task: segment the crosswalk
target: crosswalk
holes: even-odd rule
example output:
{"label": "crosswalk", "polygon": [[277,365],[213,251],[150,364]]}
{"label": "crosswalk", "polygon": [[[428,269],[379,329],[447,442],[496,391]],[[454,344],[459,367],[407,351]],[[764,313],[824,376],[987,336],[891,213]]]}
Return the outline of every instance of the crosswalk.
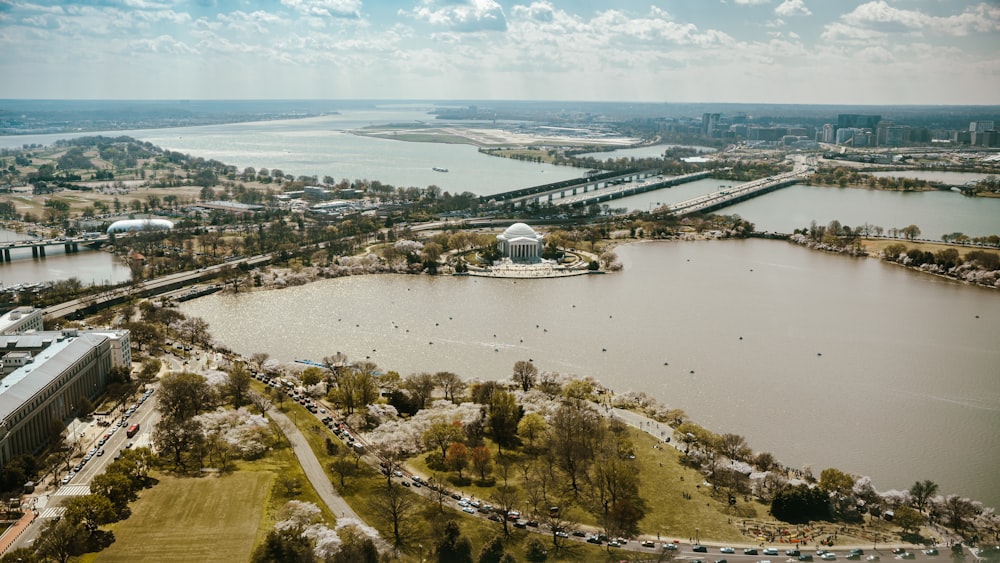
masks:
{"label": "crosswalk", "polygon": [[39,518],[52,518],[61,517],[65,512],[65,507],[49,507],[44,509],[39,516]]}
{"label": "crosswalk", "polygon": [[55,496],[81,496],[90,494],[90,489],[89,485],[66,485],[61,487],[55,492]]}

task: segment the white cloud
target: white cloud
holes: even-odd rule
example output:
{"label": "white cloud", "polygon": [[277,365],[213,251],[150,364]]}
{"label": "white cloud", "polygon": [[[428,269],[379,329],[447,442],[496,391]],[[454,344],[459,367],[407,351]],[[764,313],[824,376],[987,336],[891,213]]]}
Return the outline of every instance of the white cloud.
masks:
{"label": "white cloud", "polygon": [[336,17],[359,18],[362,5],[361,0],[281,0],[281,4],[291,8],[299,12],[315,16]]}
{"label": "white cloud", "polygon": [[1000,30],[1000,5],[995,6],[984,3],[969,7],[962,13],[949,16],[933,16],[918,10],[900,9],[892,6],[883,0],[878,0],[859,5],[851,12],[841,17],[847,24],[866,26],[884,26],[900,28],[912,31],[926,31],[954,36],[964,36],[974,32],[988,33]]}
{"label": "white cloud", "polygon": [[468,0],[460,2],[442,2],[434,0],[424,0],[423,5],[415,8],[410,12],[400,10],[400,14],[408,15],[431,24],[446,27],[454,31],[465,32],[490,31],[505,31],[507,27],[507,20],[502,7],[495,0]]}
{"label": "white cloud", "polygon": [[134,40],[130,42],[130,46],[136,51],[146,51],[161,54],[184,55],[197,55],[198,51],[184,43],[168,35],[161,35],[155,38]]}
{"label": "white cloud", "polygon": [[738,5],[758,5],[765,4],[770,2],[770,0],[733,0]]}
{"label": "white cloud", "polygon": [[784,2],[775,8],[775,14],[782,17],[801,16],[808,16],[813,13],[807,8],[802,0],[784,0]]}
{"label": "white cloud", "polygon": [[867,28],[858,26],[849,25],[839,22],[833,22],[825,27],[823,32],[820,37],[826,41],[868,42],[877,39],[881,39],[886,37],[885,33]]}

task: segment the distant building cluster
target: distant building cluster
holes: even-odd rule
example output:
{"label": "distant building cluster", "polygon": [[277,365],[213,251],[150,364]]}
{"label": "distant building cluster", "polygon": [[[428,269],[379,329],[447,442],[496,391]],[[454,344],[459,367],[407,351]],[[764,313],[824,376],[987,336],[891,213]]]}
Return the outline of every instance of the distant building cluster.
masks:
{"label": "distant building cluster", "polygon": [[720,113],[703,113],[697,130],[693,125],[688,127],[687,132],[697,132],[706,137],[746,142],[751,145],[766,147],[783,147],[807,149],[816,149],[820,143],[854,147],[897,147],[943,143],[988,147],[1000,147],[1000,139],[992,120],[973,121],[967,130],[942,130],[913,126],[884,119],[881,115],[853,114],[838,114],[836,123],[826,123],[820,127],[808,125],[799,126],[791,125],[755,124],[752,119],[742,112],[729,116]]}
{"label": "distant building cluster", "polygon": [[112,367],[131,367],[130,339],[128,330],[81,330],[43,331],[42,310],[31,307],[20,307],[0,316],[0,467],[20,454],[37,454],[52,438],[54,421],[61,423],[75,416],[83,398],[94,402],[104,390]]}

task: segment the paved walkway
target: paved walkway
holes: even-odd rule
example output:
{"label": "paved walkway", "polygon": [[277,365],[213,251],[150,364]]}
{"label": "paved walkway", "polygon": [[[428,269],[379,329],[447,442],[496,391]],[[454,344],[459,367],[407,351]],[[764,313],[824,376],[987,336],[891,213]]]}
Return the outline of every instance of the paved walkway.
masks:
{"label": "paved walkway", "polygon": [[[360,522],[364,522],[336,491],[322,466],[304,436],[296,425],[286,415],[273,407],[267,412],[277,423],[288,440],[308,480],[321,499],[337,518],[352,518]],[[378,547],[383,550],[390,547],[383,541]]]}
{"label": "paved walkway", "polygon": [[34,520],[36,516],[33,510],[27,510],[19,520],[0,537],[0,555],[6,552],[18,538],[28,527]]}

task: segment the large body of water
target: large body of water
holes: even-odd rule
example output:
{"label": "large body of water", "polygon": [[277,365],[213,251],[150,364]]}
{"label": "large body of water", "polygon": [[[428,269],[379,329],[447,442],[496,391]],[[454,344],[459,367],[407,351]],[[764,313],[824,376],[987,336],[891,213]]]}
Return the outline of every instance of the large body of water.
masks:
{"label": "large body of water", "polygon": [[792,467],[811,464],[816,474],[827,466],[871,476],[879,489],[907,488],[918,479],[933,479],[946,492],[967,495],[1000,507],[1000,489],[991,468],[1000,467],[1000,451],[994,442],[1000,425],[1000,301],[995,291],[966,286],[878,262],[819,253],[775,240],[636,243],[617,249],[626,269],[616,274],[548,280],[516,280],[391,275],[341,278],[278,291],[205,297],[182,305],[183,312],[206,319],[215,338],[243,354],[263,351],[280,360],[319,359],[339,351],[356,361],[368,358],[400,373],[451,370],[467,378],[508,379],[515,361],[530,359],[542,370],[597,377],[617,391],[643,390],[670,406],[683,408],[698,422],[715,431],[742,433],[758,451],[770,451]]}
{"label": "large body of water", "polygon": [[[373,125],[428,123],[436,118],[425,110],[405,109],[381,109],[368,111],[346,111],[341,114],[312,118],[191,127],[91,133],[85,135],[128,135],[167,149],[237,166],[241,169],[247,167],[277,169],[299,176],[331,176],[337,180],[375,180],[398,187],[424,187],[435,185],[446,191],[462,193],[466,191],[481,195],[582,177],[586,171],[577,168],[525,162],[489,156],[478,152],[477,147],[463,144],[419,143],[361,136],[348,132]],[[0,137],[0,146],[20,146],[25,143],[51,144],[56,140],[82,135],[41,135],[21,137]],[[448,172],[433,171],[434,167],[445,168]]]}
{"label": "large body of water", "polygon": [[[531,358],[544,370],[597,376],[618,390],[643,390],[687,412],[710,429],[744,434],[756,449],[771,451],[791,466],[811,463],[817,472],[828,465],[874,477],[880,489],[909,487],[916,479],[933,479],[947,492],[961,493],[1000,507],[1000,489],[989,470],[1000,465],[1000,451],[993,442],[1000,426],[1000,301],[994,291],[960,285],[876,262],[817,253],[782,243],[762,241],[627,245],[618,250],[627,268],[619,274],[555,280],[497,280],[395,276],[344,278],[276,292],[207,297],[184,305],[184,311],[207,318],[218,339],[243,352],[267,351],[279,359],[321,358],[341,350],[355,360],[369,356],[385,368],[403,372],[451,370],[468,377],[507,379],[514,361]],[[488,157],[468,146],[402,142],[361,137],[345,132],[365,125],[431,120],[422,110],[365,111],[303,120],[122,132],[164,147],[241,166],[277,168],[293,174],[375,179],[398,186],[437,185],[446,190],[485,194],[580,176],[583,171]],[[722,213],[738,213],[764,230],[783,232],[836,219],[852,227],[866,222],[887,228],[918,224],[926,239],[957,231],[976,236],[1000,233],[1000,199],[967,198],[947,191],[907,193],[794,186],[727,208]],[[22,258],[0,266],[3,285],[76,277],[85,283],[127,280],[128,270],[107,253],[87,252],[66,256],[54,249],[46,259]],[[611,206],[642,210],[716,191],[721,181],[705,180],[611,202]],[[0,146],[52,142],[67,135],[0,138]],[[450,168],[450,173],[433,172],[433,166]]]}
{"label": "large body of water", "polygon": [[[111,253],[93,250],[82,245],[78,253],[66,255],[62,246],[51,246],[46,248],[46,258],[33,258],[31,249],[17,249],[11,251],[11,262],[0,263],[0,289],[15,285],[46,281],[65,280],[75,276],[84,285],[121,283],[130,279],[131,273],[128,267],[123,264]],[[32,238],[24,234],[0,228],[0,244]]]}

